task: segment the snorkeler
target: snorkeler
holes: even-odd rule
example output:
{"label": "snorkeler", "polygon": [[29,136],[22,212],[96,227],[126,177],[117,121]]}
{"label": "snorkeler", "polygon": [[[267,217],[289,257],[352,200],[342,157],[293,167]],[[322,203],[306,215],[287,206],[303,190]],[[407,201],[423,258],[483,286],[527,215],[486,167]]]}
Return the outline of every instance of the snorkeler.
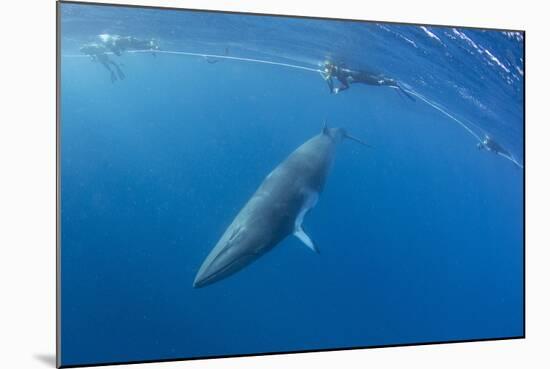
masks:
{"label": "snorkeler", "polygon": [[117,63],[110,59],[107,53],[108,51],[105,46],[95,43],[90,43],[83,45],[80,49],[81,52],[89,56],[93,62],[99,62],[110,72],[111,82],[114,83],[118,79],[123,80],[125,76],[120,67]]}
{"label": "snorkeler", "polygon": [[[204,58],[208,64],[213,64],[217,63],[222,60],[220,57],[213,56],[209,55],[205,55]],[[227,46],[224,51],[223,57],[224,56],[228,56],[229,54],[229,49]]]}
{"label": "snorkeler", "polygon": [[511,156],[511,154],[492,138],[488,135],[486,133],[484,139],[477,144],[477,146],[479,150],[484,149],[490,152],[492,152],[496,154],[503,154],[507,156]]}
{"label": "snorkeler", "polygon": [[[342,65],[337,65],[330,61],[325,61],[321,74],[323,78],[327,83],[331,94],[336,94],[349,88],[351,84],[356,83],[378,86],[386,86],[397,89],[401,93],[413,101],[416,101],[408,92],[403,89],[395,79],[389,78],[382,75],[373,74],[365,71],[358,71],[349,69]],[[340,84],[340,87],[334,87],[334,79],[337,79]]]}
{"label": "snorkeler", "polygon": [[117,56],[121,56],[122,52],[130,50],[141,50],[152,51],[155,57],[154,51],[160,49],[158,42],[154,39],[145,40],[130,36],[123,36],[106,34],[102,34],[98,36],[101,41],[103,45]]}
{"label": "snorkeler", "polygon": [[482,141],[478,142],[477,147],[479,150],[484,149],[488,151],[504,157],[508,159],[518,166],[518,167],[523,168],[523,167],[509,151],[505,149],[497,142],[492,138],[488,135],[486,133]]}

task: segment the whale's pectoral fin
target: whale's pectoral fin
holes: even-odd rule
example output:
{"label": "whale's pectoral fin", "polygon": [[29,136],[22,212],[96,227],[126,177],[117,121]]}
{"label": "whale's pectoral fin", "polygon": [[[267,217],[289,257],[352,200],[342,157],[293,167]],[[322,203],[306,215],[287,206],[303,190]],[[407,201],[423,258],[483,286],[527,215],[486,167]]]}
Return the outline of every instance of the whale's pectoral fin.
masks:
{"label": "whale's pectoral fin", "polygon": [[319,251],[313,242],[310,238],[304,231],[302,227],[302,223],[305,215],[310,209],[314,207],[318,199],[318,193],[314,191],[305,191],[304,198],[304,202],[301,209],[296,218],[294,226],[294,235],[300,240],[309,248],[315,252],[319,254]]}
{"label": "whale's pectoral fin", "polygon": [[295,229],[294,234],[297,238],[301,241],[309,248],[313,251],[319,254],[319,250],[311,239],[304,231],[301,227]]}

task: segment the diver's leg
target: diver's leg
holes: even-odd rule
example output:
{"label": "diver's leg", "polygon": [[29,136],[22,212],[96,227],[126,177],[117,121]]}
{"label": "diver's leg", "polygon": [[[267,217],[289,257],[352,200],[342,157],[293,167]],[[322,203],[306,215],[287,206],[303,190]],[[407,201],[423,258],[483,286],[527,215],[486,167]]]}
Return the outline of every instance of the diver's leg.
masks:
{"label": "diver's leg", "polygon": [[119,66],[119,65],[112,61],[110,61],[110,62],[115,68],[117,72],[118,76],[118,77],[120,80],[124,80],[125,78],[125,76],[122,70]]}
{"label": "diver's leg", "polygon": [[114,83],[117,79],[116,75],[112,69],[110,67],[108,62],[106,61],[102,61],[102,64],[110,73],[111,82]]}
{"label": "diver's leg", "polygon": [[335,88],[333,89],[333,93],[338,93],[347,89],[350,87],[349,83],[346,78],[338,77],[338,81],[340,82],[340,87]]}
{"label": "diver's leg", "polygon": [[327,78],[329,79],[326,79],[327,84],[330,92],[331,94],[334,93],[334,85],[333,81],[331,77]]}

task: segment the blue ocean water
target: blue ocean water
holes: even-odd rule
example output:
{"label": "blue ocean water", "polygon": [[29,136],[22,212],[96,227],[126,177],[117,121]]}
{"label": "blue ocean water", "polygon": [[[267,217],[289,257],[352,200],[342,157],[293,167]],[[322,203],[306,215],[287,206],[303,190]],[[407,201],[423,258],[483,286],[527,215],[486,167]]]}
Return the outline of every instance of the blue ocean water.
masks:
{"label": "blue ocean water", "polygon": [[[61,361],[63,365],[133,361],[523,336],[523,169],[502,157],[477,148],[476,135],[489,134],[523,164],[523,33],[444,27],[403,25],[70,4],[60,4],[61,36],[60,150],[61,158]],[[238,212],[267,174],[300,144],[321,131],[324,121],[372,144],[369,149],[350,141],[342,143],[319,204],[305,217],[304,226],[321,250],[317,256],[292,236],[237,274],[202,289],[191,288],[198,268]],[[280,65],[226,58],[211,64],[203,57],[161,53],[126,53],[113,57],[127,77],[112,84],[107,69],[79,52],[80,46],[106,33],[158,40],[161,50],[213,54],[275,62],[316,69],[328,58],[358,69],[389,75],[423,98],[413,102],[390,88],[354,84],[348,91],[333,95],[317,72]]]}

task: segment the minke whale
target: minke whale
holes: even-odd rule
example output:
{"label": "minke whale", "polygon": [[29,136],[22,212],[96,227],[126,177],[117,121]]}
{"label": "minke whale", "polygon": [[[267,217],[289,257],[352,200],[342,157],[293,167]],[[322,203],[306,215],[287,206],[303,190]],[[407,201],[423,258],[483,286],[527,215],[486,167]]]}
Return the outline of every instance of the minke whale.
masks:
{"label": "minke whale", "polygon": [[197,274],[193,284],[195,288],[206,286],[234,274],[273,248],[289,235],[293,234],[309,248],[318,253],[316,245],[302,228],[304,216],[316,205],[319,195],[322,191],[333,162],[336,146],[345,139],[350,139],[367,146],[363,141],[351,136],[343,128],[329,128],[325,125],[321,133],[308,140],[294,151],[267,176],[253,195],[241,210],[204,261]]}

